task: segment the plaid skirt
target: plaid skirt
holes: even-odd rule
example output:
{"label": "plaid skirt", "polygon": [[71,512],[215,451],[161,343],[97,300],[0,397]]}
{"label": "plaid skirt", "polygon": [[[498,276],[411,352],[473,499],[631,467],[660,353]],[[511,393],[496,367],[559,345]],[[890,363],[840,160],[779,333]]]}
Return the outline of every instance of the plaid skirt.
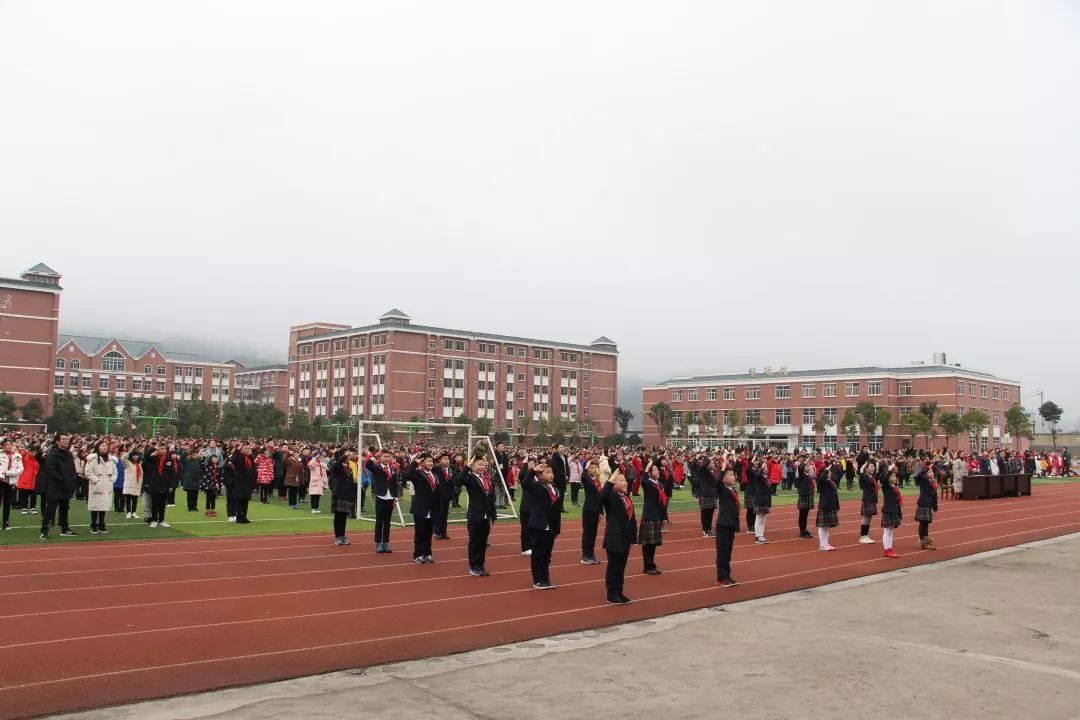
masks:
{"label": "plaid skirt", "polygon": [[640,522],[638,536],[638,543],[643,546],[650,545],[659,546],[663,544],[662,533],[662,521],[651,521],[642,519]]}
{"label": "plaid skirt", "polygon": [[699,510],[715,510],[718,506],[718,497],[700,497],[699,495],[698,500]]}
{"label": "plaid skirt", "polygon": [[771,506],[767,506],[754,504],[753,506],[755,515],[768,515],[771,511]]}
{"label": "plaid skirt", "polygon": [[864,517],[872,517],[878,513],[877,504],[875,501],[862,501],[860,514]]}
{"label": "plaid skirt", "polygon": [[918,506],[916,509],[915,520],[919,522],[926,522],[933,523],[933,511],[931,508]]}
{"label": "plaid skirt", "polygon": [[881,528],[896,528],[900,527],[902,520],[902,514],[898,512],[896,513],[886,512],[882,512]]}
{"label": "plaid skirt", "polygon": [[355,514],[356,504],[351,498],[344,498],[334,494],[331,506],[331,511],[335,513],[341,512],[341,513]]}
{"label": "plaid skirt", "polygon": [[816,522],[816,526],[830,528],[838,526],[838,510],[833,510],[827,511],[819,509],[817,515]]}
{"label": "plaid skirt", "polygon": [[797,510],[809,510],[814,509],[815,505],[814,495],[801,495],[798,497]]}

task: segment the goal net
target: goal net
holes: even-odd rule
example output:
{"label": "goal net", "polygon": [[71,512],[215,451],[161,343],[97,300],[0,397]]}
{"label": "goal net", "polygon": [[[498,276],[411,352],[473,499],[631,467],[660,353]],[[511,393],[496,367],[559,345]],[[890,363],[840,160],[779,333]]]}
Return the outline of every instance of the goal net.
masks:
{"label": "goal net", "polygon": [[[393,432],[395,436],[403,434],[407,436],[411,445],[419,441],[428,446],[440,446],[463,455],[467,464],[471,458],[478,455],[487,457],[492,478],[496,481],[497,517],[501,519],[517,519],[518,512],[500,465],[495,461],[494,442],[489,435],[474,435],[471,424],[396,421],[373,421],[360,419],[358,423],[358,441],[361,451],[358,459],[360,476],[356,481],[361,484],[364,473],[363,460],[363,449],[366,444],[374,444],[380,451],[384,448],[383,437]],[[409,482],[399,488],[399,497],[390,521],[394,525],[404,527],[413,525],[412,518],[408,511],[414,491]],[[451,502],[462,506],[449,509],[448,523],[465,523],[468,495],[464,489],[456,488]],[[374,498],[369,497],[361,504],[358,496],[357,518],[374,522]],[[443,441],[436,441],[436,433],[444,431],[465,437],[465,445],[463,449],[459,440],[449,436]],[[366,495],[372,495],[369,487]]]}

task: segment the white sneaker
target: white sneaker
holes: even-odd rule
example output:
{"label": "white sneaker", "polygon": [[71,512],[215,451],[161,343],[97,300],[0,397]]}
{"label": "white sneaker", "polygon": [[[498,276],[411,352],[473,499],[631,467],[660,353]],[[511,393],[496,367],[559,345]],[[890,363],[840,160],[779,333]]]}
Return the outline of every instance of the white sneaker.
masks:
{"label": "white sneaker", "polygon": [[228,522],[236,522],[236,518],[235,516],[232,516],[228,517]]}
{"label": "white sneaker", "polygon": [[526,550],[521,553],[524,556],[531,556],[532,554],[532,550],[530,549],[528,550]]}
{"label": "white sneaker", "polygon": [[861,544],[874,544],[877,542],[869,536],[861,536],[858,542]]}
{"label": "white sneaker", "polygon": [[169,528],[172,526],[168,523],[163,521],[158,524],[158,527],[165,528]]}
{"label": "white sneaker", "polygon": [[157,522],[151,522],[150,525],[151,528],[156,528],[159,526]]}

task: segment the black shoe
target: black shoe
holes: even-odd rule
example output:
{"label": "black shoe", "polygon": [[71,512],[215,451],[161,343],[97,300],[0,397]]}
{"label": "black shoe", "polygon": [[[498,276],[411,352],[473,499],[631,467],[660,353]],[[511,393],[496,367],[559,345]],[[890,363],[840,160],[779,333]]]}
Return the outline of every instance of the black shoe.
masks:
{"label": "black shoe", "polygon": [[533,589],[542,590],[553,589],[557,586],[547,581],[541,581],[533,584]]}
{"label": "black shoe", "polygon": [[725,579],[718,579],[717,582],[721,587],[735,587],[739,585],[739,583],[731,578]]}
{"label": "black shoe", "polygon": [[485,568],[481,567],[479,570],[480,576],[486,577],[490,574]]}
{"label": "black shoe", "polygon": [[607,603],[612,604],[623,604],[623,601],[620,595],[609,594],[607,597]]}
{"label": "black shoe", "polygon": [[246,518],[238,518],[235,523],[242,524],[250,524],[251,522],[250,520],[245,517]]}
{"label": "black shoe", "polygon": [[660,575],[663,573],[657,568],[653,568],[644,570],[644,574],[654,576]]}
{"label": "black shoe", "polygon": [[799,536],[802,539],[809,539],[814,537],[811,533],[807,532],[801,532]]}
{"label": "black shoe", "polygon": [[620,594],[620,598],[623,604],[627,604],[631,602],[630,598],[623,594]]}
{"label": "black shoe", "polygon": [[42,540],[47,540],[49,536],[48,537],[48,533],[40,533],[39,538]]}
{"label": "black shoe", "polygon": [[78,534],[69,528],[65,530],[61,531],[60,535],[63,536],[77,536]]}

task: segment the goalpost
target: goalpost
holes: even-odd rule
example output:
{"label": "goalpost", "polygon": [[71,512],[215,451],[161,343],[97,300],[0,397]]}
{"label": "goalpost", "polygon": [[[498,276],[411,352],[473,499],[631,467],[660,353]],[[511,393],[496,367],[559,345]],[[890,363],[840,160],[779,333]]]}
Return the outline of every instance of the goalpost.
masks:
{"label": "goalpost", "polygon": [[[510,492],[500,466],[495,460],[494,442],[489,435],[475,435],[470,424],[399,421],[377,421],[358,419],[358,442],[361,452],[357,462],[362,462],[362,451],[365,436],[375,438],[377,448],[381,451],[383,447],[382,439],[378,432],[379,427],[389,427],[404,431],[440,428],[450,430],[467,430],[466,463],[479,449],[489,455],[495,470],[495,475],[507,501],[508,512],[496,512],[499,519],[518,519],[518,513],[514,502],[510,500]],[[393,525],[404,527],[413,525],[411,514],[407,517],[402,508],[407,492],[407,486],[399,487],[399,498],[395,505],[397,520],[391,519]],[[375,519],[373,513],[360,512],[358,507],[357,518],[373,522]],[[464,517],[458,518],[450,517],[447,522],[456,523],[465,522]],[[358,468],[359,472],[363,473],[362,463]],[[360,478],[356,478],[359,487]],[[365,430],[366,426],[374,429]],[[371,502],[374,508],[374,498]]]}

